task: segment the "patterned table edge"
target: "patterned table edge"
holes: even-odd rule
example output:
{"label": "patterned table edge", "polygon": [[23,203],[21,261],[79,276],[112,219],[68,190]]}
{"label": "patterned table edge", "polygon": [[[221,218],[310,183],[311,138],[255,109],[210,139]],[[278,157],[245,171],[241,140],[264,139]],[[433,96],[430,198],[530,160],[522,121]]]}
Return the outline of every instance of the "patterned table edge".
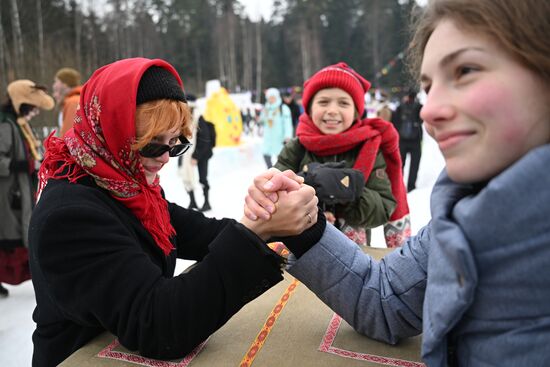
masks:
{"label": "patterned table edge", "polygon": [[187,367],[196,356],[197,356],[207,343],[208,339],[200,344],[192,351],[188,354],[179,362],[164,361],[148,358],[138,355],[120,351],[113,350],[120,345],[118,339],[115,339],[112,343],[97,354],[97,357],[114,359],[150,367]]}
{"label": "patterned table edge", "polygon": [[[336,355],[341,357],[378,363],[387,366],[412,367],[426,367],[423,363],[351,351],[332,346],[342,321],[341,317],[334,312],[322,340],[318,350],[322,352]],[[239,364],[240,367],[251,367],[256,356],[264,344],[275,323],[282,312],[288,301],[300,283],[297,279],[294,279],[290,285],[286,288],[283,294],[271,311],[262,328]],[[191,362],[202,350],[207,343],[208,339],[200,344],[184,358],[179,362],[162,361],[144,357],[129,353],[113,350],[120,344],[117,338],[112,343],[97,354],[97,357],[119,360],[150,367],[187,367]]]}
{"label": "patterned table edge", "polygon": [[322,352],[333,354],[341,357],[378,363],[384,365],[389,366],[412,367],[426,367],[423,363],[381,356],[370,354],[351,351],[332,346],[340,327],[342,320],[340,316],[334,313],[329,323],[318,350]]}

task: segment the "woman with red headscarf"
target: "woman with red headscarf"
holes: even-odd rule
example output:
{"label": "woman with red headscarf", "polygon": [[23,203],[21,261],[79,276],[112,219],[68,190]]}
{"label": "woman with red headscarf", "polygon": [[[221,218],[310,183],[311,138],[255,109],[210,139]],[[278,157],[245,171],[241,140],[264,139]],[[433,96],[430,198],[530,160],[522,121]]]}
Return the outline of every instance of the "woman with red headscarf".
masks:
{"label": "woman with red headscarf", "polygon": [[[244,219],[239,223],[231,219],[211,219],[198,212],[182,208],[165,200],[159,184],[158,171],[173,157],[183,154],[189,146],[191,118],[180,78],[172,66],[163,61],[138,58],[122,60],[98,69],[83,88],[74,126],[62,139],[51,137],[46,141],[46,155],[39,174],[41,195],[32,217],[30,230],[31,268],[38,306],[33,316],[37,326],[33,336],[34,347],[33,366],[55,366],[105,329],[114,334],[124,346],[146,356],[161,359],[171,359],[184,356],[221,326],[244,305],[281,280],[283,258],[266,246],[265,241],[272,236],[296,235],[310,228],[295,239],[312,243],[319,239],[324,227],[324,221],[314,224],[317,214],[317,200],[311,187],[303,186],[293,195],[281,196],[269,226]],[[173,277],[176,257],[197,260],[198,264],[186,273]]]}

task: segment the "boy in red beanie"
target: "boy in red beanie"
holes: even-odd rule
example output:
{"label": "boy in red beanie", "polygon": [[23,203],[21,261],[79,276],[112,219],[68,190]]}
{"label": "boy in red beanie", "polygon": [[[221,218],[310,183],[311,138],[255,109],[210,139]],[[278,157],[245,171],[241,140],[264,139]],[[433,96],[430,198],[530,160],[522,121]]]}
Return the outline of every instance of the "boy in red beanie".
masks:
{"label": "boy in red beanie", "polygon": [[[383,224],[387,247],[398,247],[410,234],[410,220],[405,188],[403,182],[397,132],[391,123],[377,118],[362,118],[364,111],[364,96],[370,87],[370,83],[345,63],[341,62],[321,69],[304,83],[303,96],[304,113],[300,117],[295,138],[286,144],[279,156],[275,168],[282,170],[290,169],[303,175],[306,183],[315,187],[320,201],[324,207],[326,218],[358,244],[363,245],[370,243],[368,236],[369,229]],[[353,192],[347,195],[346,190]]]}

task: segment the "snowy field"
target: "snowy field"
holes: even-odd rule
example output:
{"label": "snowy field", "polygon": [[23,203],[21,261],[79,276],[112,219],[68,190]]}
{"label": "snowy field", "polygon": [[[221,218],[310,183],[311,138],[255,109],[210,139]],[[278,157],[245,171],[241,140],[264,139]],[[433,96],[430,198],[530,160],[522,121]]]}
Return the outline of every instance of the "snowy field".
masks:
{"label": "snowy field", "polygon": [[[241,218],[244,199],[248,187],[256,175],[266,169],[261,153],[261,141],[259,137],[249,138],[245,137],[242,144],[237,147],[215,148],[209,167],[210,201],[212,208],[206,215],[218,218],[224,217]],[[7,285],[11,295],[7,298],[0,298],[0,367],[22,367],[31,365],[32,347],[31,335],[35,327],[31,317],[35,306],[34,294],[31,282],[27,281],[21,285],[14,287]],[[434,141],[425,135],[422,156],[417,183],[417,189],[408,194],[413,234],[430,220],[429,194],[434,183],[444,164],[443,159]],[[189,201],[178,172],[177,159],[173,159],[162,171],[161,183],[165,191],[168,200],[186,207]],[[372,246],[385,247],[382,229],[374,229]],[[201,207],[203,202],[202,191],[196,188],[197,203]],[[176,272],[180,272],[188,264],[182,261],[178,263]],[[196,187],[200,188],[197,175]]]}

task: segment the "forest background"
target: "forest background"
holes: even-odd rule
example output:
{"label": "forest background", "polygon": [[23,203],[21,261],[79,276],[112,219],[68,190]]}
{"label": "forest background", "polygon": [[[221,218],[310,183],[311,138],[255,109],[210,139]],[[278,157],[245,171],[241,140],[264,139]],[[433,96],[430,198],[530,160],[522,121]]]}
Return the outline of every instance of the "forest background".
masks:
{"label": "forest background", "polygon": [[396,92],[407,86],[409,78],[402,59],[409,39],[408,30],[414,0],[290,0],[273,2],[273,14],[269,20],[252,21],[237,0],[0,0],[0,91],[5,91],[8,83],[16,79],[30,79],[51,88],[55,72],[62,67],[69,66],[81,71],[84,82],[98,67],[122,58],[141,56],[151,58],[162,58],[173,64],[182,77],[186,91],[198,96],[204,95],[205,81],[217,78],[231,92],[252,91],[258,103],[265,88],[299,86],[317,70],[326,65],[340,61],[345,61],[372,82],[373,86]]}

